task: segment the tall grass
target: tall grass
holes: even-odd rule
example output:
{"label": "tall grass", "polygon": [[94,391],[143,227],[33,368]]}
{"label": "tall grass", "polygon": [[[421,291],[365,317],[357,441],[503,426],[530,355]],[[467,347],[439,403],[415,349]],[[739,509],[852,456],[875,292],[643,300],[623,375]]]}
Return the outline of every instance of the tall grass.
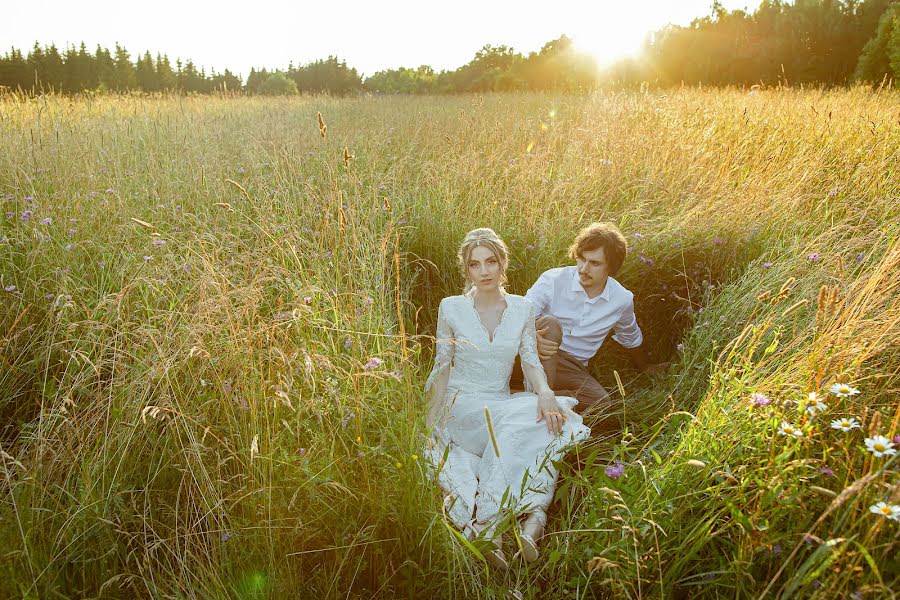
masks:
{"label": "tall grass", "polygon": [[[512,587],[527,597],[887,597],[898,584],[897,523],[867,511],[879,499],[900,503],[896,458],[874,458],[861,443],[868,434],[898,435],[898,342],[898,136],[895,93],[787,90],[752,96],[732,90],[560,97],[541,95],[435,98],[298,99],[133,97],[0,99],[0,193],[2,197],[0,348],[0,543],[0,595],[16,597],[502,597]],[[522,294],[543,269],[566,263],[565,249],[580,225],[614,218],[633,246],[619,279],[635,293],[642,326],[654,359],[674,361],[668,375],[652,380],[633,371],[614,348],[603,347],[593,369],[611,391],[618,371],[624,383],[623,433],[588,444],[565,464],[542,560],[501,576],[455,540],[440,516],[440,498],[421,465],[422,386],[431,358],[430,338],[439,298],[460,291],[454,251],[465,230],[490,225],[508,241],[512,252],[511,291]],[[845,400],[824,394],[828,410],[814,418],[791,403],[836,381],[849,382],[862,392]],[[838,433],[827,422],[856,415],[865,429]],[[804,437],[790,440],[776,433],[783,419],[802,428]],[[610,480],[603,467],[613,459],[626,464],[625,477]],[[748,399],[755,391],[777,401],[759,408]]]}

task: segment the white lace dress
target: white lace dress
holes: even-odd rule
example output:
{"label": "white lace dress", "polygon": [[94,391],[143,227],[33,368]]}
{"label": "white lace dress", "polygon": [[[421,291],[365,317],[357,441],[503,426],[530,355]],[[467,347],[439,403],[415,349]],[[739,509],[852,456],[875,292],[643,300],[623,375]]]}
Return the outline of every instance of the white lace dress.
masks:
{"label": "white lace dress", "polygon": [[[456,526],[462,527],[474,518],[484,522],[511,508],[516,515],[549,506],[554,493],[557,472],[551,462],[560,459],[568,448],[591,435],[580,416],[571,410],[578,400],[568,397],[556,397],[567,417],[561,436],[549,433],[545,420],[536,423],[538,396],[529,392],[510,394],[509,382],[515,356],[519,355],[523,363],[542,369],[536,348],[535,314],[533,304],[522,296],[505,294],[507,306],[491,340],[479,317],[471,294],[443,298],[439,308],[435,364],[425,386],[426,395],[444,369],[452,368],[444,401],[449,405],[449,417],[435,424],[435,446],[426,452],[430,468],[448,497],[448,514]],[[488,432],[485,409],[489,410],[500,455],[495,452]]]}

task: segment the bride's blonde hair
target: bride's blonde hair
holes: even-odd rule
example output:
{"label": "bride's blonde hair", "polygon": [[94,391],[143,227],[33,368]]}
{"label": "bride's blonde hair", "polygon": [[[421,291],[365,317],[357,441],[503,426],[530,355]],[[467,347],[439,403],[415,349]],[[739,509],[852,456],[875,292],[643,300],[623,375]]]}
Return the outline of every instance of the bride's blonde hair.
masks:
{"label": "bride's blonde hair", "polygon": [[474,285],[468,275],[468,264],[471,258],[471,254],[475,247],[484,246],[491,250],[500,263],[501,277],[500,286],[501,290],[508,280],[506,274],[508,263],[508,248],[496,232],[489,228],[478,228],[467,233],[459,249],[458,254],[459,265],[465,280],[464,293],[468,293]]}

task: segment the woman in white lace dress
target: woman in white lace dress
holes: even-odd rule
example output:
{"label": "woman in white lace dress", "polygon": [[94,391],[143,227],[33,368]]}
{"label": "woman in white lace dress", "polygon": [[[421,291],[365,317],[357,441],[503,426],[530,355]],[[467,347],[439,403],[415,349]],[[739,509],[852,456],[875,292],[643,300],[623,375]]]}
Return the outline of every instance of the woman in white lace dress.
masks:
{"label": "woman in white lace dress", "polygon": [[[536,543],[543,533],[547,509],[553,497],[557,472],[551,461],[559,460],[570,446],[589,437],[590,431],[571,409],[578,401],[568,397],[556,397],[549,387],[536,350],[535,313],[533,305],[523,297],[506,293],[503,287],[508,259],[506,246],[493,230],[484,228],[468,232],[458,254],[466,280],[464,295],[443,298],[439,307],[435,364],[424,388],[429,402],[427,422],[430,432],[428,458],[447,497],[448,513],[455,525],[473,535],[480,535],[494,542],[496,548],[486,556],[496,567],[507,567],[501,540],[494,532],[501,520],[510,513],[525,518],[518,535],[522,557],[529,561],[538,558]],[[516,354],[520,357],[524,374],[533,392],[510,393],[509,380]]]}

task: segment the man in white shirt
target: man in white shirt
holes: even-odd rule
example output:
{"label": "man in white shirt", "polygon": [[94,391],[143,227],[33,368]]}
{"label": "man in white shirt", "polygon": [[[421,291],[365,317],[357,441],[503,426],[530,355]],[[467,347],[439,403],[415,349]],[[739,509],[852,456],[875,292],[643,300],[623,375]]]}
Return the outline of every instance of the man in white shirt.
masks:
{"label": "man in white shirt", "polygon": [[633,294],[612,277],[621,269],[627,250],[627,242],[616,226],[610,223],[594,223],[581,231],[568,251],[577,265],[551,269],[543,273],[525,295],[535,306],[539,354],[551,388],[560,392],[565,391],[579,399],[578,412],[599,412],[608,407],[610,396],[588,371],[587,365],[611,330],[615,341],[625,348],[635,365],[644,372],[653,374],[667,367],[668,363],[650,364],[642,347],[643,336],[635,318]]}

